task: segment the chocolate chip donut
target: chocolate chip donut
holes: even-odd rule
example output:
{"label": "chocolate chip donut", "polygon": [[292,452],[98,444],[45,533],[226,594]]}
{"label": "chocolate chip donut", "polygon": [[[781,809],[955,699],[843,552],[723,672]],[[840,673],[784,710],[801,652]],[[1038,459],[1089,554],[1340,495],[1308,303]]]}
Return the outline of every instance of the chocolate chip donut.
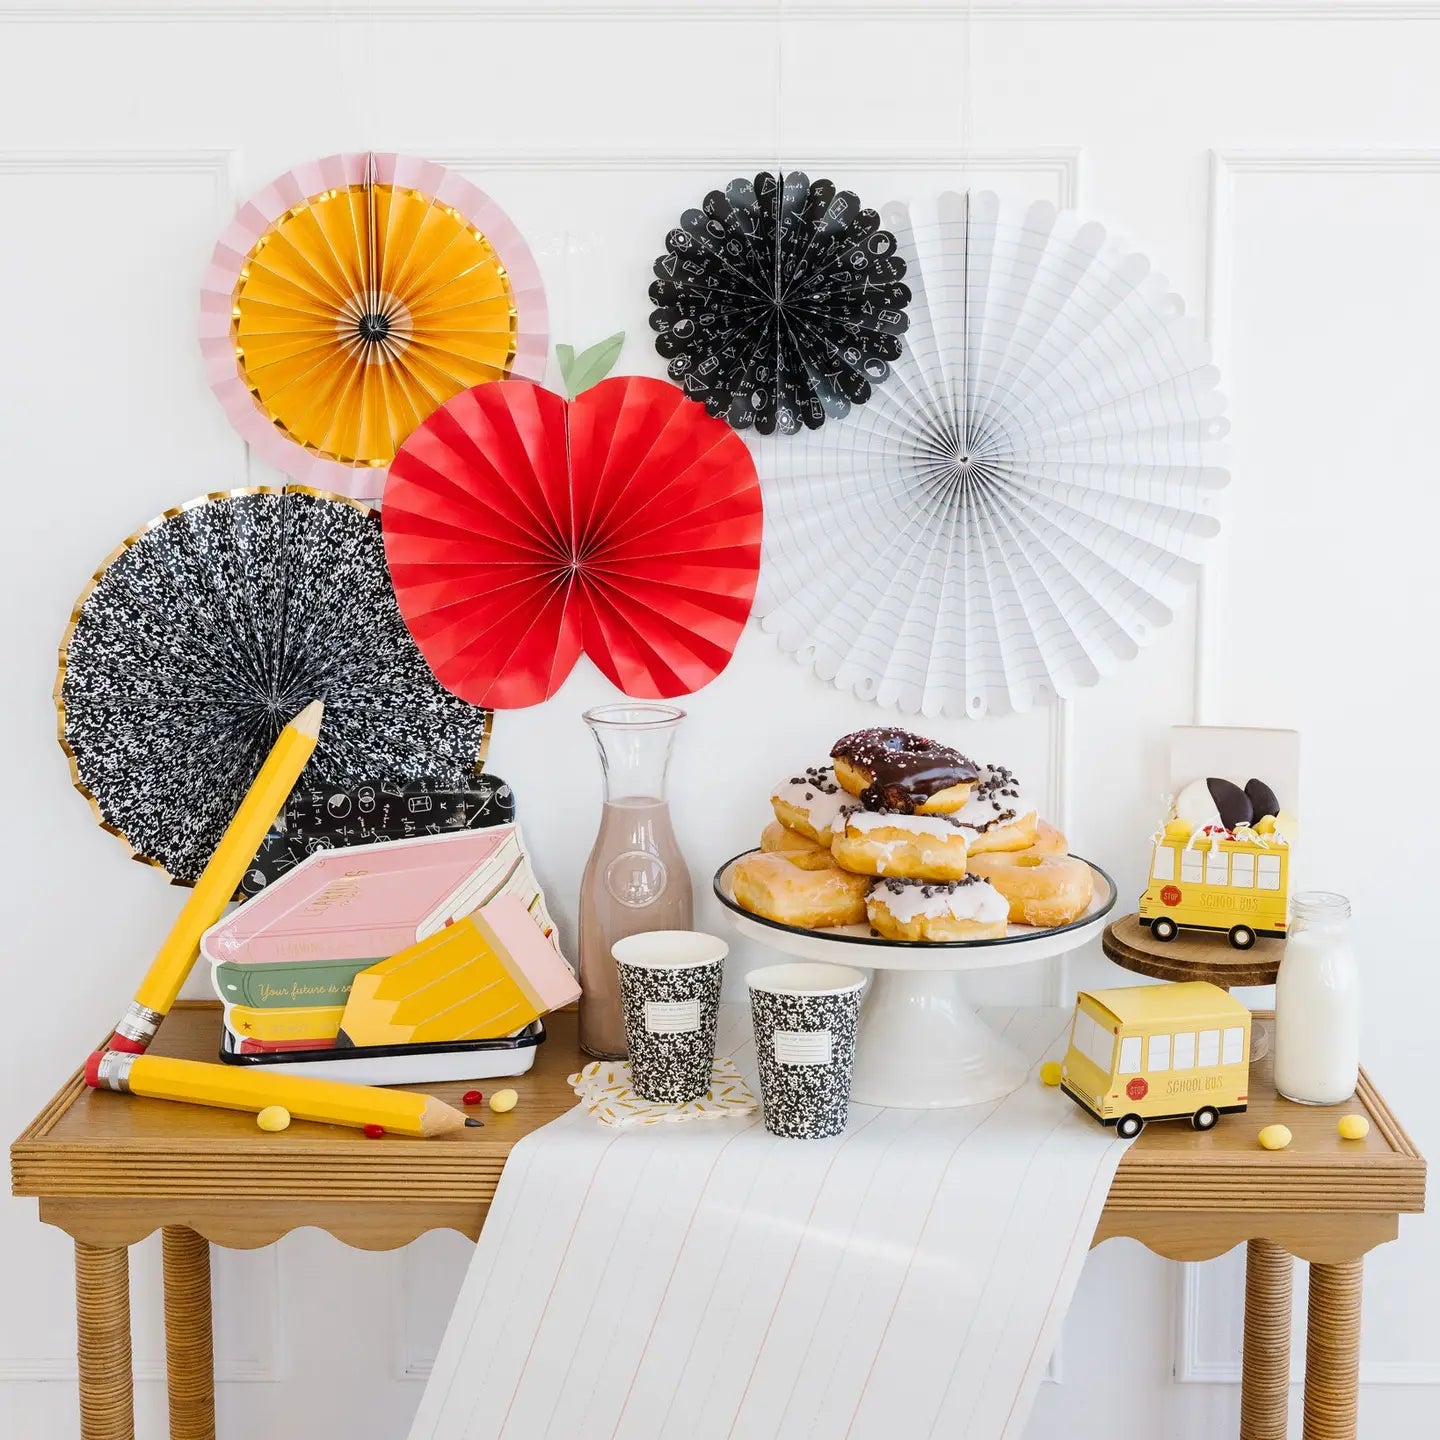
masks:
{"label": "chocolate chip donut", "polygon": [[871,926],[887,939],[907,941],[951,942],[1003,938],[1007,933],[1008,903],[991,885],[972,874],[951,882],[938,884],[902,879],[887,879],[873,886],[866,907]]}
{"label": "chocolate chip donut", "polygon": [[999,851],[1017,851],[1035,843],[1039,821],[1035,810],[1023,802],[1018,782],[1012,772],[1002,766],[982,765],[980,776],[965,804],[948,817],[965,832],[971,854]]}
{"label": "chocolate chip donut", "polygon": [[771,790],[771,804],[775,817],[783,826],[826,847],[830,844],[832,825],[841,808],[848,803],[849,796],[841,788],[833,771],[828,767],[809,767],[801,773],[781,780]]}

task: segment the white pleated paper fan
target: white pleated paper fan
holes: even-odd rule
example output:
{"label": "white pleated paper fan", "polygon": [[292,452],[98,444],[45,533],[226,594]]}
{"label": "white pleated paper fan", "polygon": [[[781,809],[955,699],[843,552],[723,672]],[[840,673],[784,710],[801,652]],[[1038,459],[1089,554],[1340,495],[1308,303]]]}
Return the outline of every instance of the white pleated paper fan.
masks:
{"label": "white pleated paper fan", "polygon": [[767,450],[762,466],[766,515],[763,568],[755,612],[782,646],[839,688],[910,713],[958,715],[1021,709],[1096,682],[1167,625],[1195,577],[1205,545],[1218,532],[1217,495],[1230,479],[1218,461],[1225,403],[1202,331],[1143,255],[1126,251],[1099,225],[1045,203],[1011,207],[989,192],[943,195],[926,206],[887,205],[881,215],[908,264],[910,330],[891,380],[844,422]]}

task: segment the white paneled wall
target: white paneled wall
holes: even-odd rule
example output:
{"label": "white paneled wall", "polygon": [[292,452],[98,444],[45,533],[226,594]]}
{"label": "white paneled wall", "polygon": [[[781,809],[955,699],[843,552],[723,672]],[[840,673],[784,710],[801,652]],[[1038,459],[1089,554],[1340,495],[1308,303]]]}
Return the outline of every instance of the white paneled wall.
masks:
{"label": "white paneled wall", "polygon": [[[1081,205],[1146,250],[1208,321],[1234,402],[1233,526],[1195,604],[1133,664],[1064,708],[933,728],[972,752],[1012,764],[1128,895],[1140,887],[1142,842],[1163,786],[1165,726],[1193,719],[1299,726],[1305,740],[1306,879],[1353,895],[1367,969],[1369,1064],[1424,1150],[1440,1154],[1427,1083],[1431,1017],[1440,1001],[1425,894],[1425,823],[1411,818],[1410,797],[1434,768],[1433,538],[1440,524],[1430,430],[1438,381],[1440,222],[1440,1],[978,0],[973,4],[795,0],[535,0],[525,3],[179,0],[0,2],[0,411],[7,479],[0,604],[8,698],[0,722],[11,769],[3,903],[12,1021],[0,1130],[15,1135],[113,1017],[178,901],[155,872],[131,864],[68,787],[50,699],[56,645],[73,599],[100,558],[139,522],[191,495],[270,477],[247,457],[204,386],[194,337],[195,293],[213,241],[237,200],[301,158],[364,145],[425,153],[462,169],[501,201],[531,239],[548,283],[556,339],[580,345],[625,328],[622,371],[661,373],[647,335],[649,266],[675,217],[717,183],[777,161],[833,176],[875,202],[972,182]],[[217,1260],[221,1433],[395,1440],[413,1410],[469,1250],[455,1235],[431,1236],[398,1255],[360,1254],[306,1231],[268,1250]],[[1200,1440],[1236,1431],[1239,1273],[1236,1257],[1184,1271],[1126,1243],[1091,1257],[1068,1329],[1058,1384],[1044,1386],[1030,1431],[1035,1438],[1153,1435]],[[677,828],[698,880],[754,836],[773,769],[815,758],[833,736],[879,715],[836,695],[749,630],[726,676],[692,701],[673,786]],[[69,1248],[24,1202],[0,1203],[0,1434],[58,1440],[75,1429]],[[566,929],[599,804],[595,765],[577,715],[607,689],[584,664],[549,705],[498,722],[492,764],[515,784],[542,875]],[[1440,1327],[1419,1277],[1438,1273],[1440,1230],[1425,1219],[1370,1261],[1361,1434],[1428,1434],[1440,1405]],[[148,1245],[134,1257],[139,1434],[163,1436],[157,1256]],[[1109,972],[1090,955],[989,985],[1037,1001]]]}

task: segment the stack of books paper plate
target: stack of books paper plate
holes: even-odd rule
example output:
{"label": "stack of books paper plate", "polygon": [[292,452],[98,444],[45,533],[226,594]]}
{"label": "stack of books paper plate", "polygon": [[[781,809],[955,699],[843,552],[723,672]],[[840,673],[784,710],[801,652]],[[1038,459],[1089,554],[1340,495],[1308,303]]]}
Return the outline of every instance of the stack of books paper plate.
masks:
{"label": "stack of books paper plate", "polygon": [[403,1082],[517,1073],[528,1067],[543,1029],[538,1015],[576,998],[578,987],[556,944],[554,928],[515,825],[317,852],[207,931],[200,946],[225,1011],[222,1058],[233,1063],[324,1067],[324,1074]]}

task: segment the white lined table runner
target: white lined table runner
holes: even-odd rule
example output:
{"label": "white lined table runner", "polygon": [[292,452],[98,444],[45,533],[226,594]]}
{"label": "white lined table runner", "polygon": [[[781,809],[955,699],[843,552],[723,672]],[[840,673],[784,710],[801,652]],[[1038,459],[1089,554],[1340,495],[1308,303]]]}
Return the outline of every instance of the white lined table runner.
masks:
{"label": "white lined table runner", "polygon": [[[960,1109],[917,1111],[853,1105],[848,1131],[831,1141],[795,1141],[769,1136],[759,1118],[628,1130],[599,1125],[577,1108],[521,1141],[510,1154],[415,1421],[409,1440],[604,1440],[831,1440],[1019,1437],[1056,1339],[1125,1143],[1078,1111],[1063,1095],[1033,1079],[1003,1101]],[[1033,1008],[984,1012],[1035,1067],[1062,1054],[1071,1011]],[[717,1051],[731,1054],[758,1094],[747,1006],[723,1005]]]}

